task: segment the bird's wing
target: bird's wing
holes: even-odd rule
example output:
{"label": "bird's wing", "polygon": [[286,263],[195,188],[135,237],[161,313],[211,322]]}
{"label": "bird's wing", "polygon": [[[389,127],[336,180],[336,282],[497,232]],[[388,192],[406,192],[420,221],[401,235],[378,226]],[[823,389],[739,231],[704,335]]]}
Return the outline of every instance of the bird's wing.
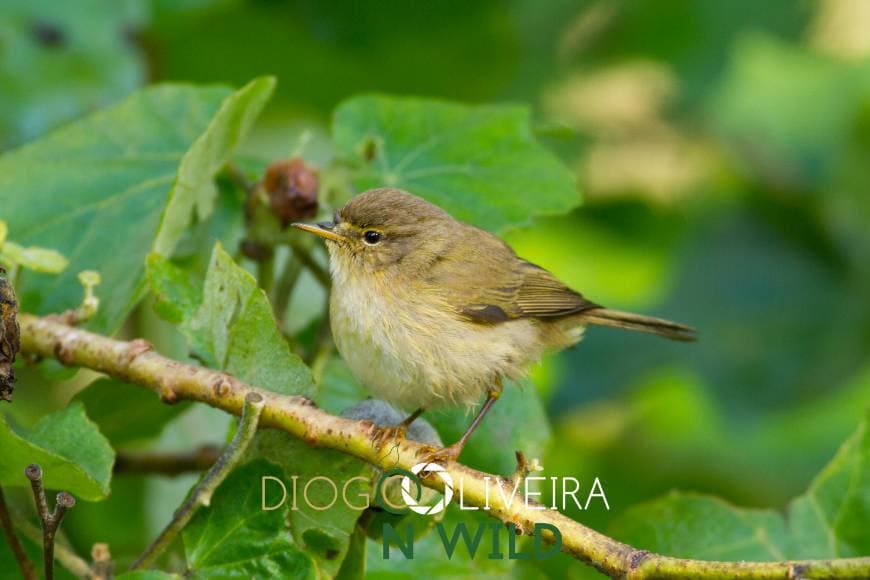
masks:
{"label": "bird's wing", "polygon": [[557,317],[599,307],[598,305],[586,299],[580,294],[567,286],[547,270],[529,262],[521,260],[522,283],[515,293],[514,299],[524,317]]}
{"label": "bird's wing", "polygon": [[466,244],[458,244],[455,251],[463,253],[449,262],[466,264],[458,280],[454,270],[450,283],[439,283],[439,287],[448,289],[447,301],[461,314],[475,321],[493,323],[520,318],[549,318],[563,316],[599,307],[568,287],[547,270],[518,257],[509,246],[494,236],[474,237],[474,248]]}

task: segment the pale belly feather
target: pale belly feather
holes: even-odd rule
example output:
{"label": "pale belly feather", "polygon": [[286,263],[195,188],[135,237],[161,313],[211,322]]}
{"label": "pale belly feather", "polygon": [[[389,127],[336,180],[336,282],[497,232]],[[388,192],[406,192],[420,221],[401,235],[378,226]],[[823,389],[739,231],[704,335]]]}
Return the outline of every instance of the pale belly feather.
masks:
{"label": "pale belly feather", "polygon": [[340,293],[333,289],[330,304],[331,325],[336,346],[355,377],[376,397],[407,410],[448,405],[471,405],[477,403],[488,390],[496,386],[501,376],[515,378],[522,375],[529,363],[538,359],[542,353],[538,338],[539,329],[533,320],[518,320],[493,325],[468,323],[449,311],[422,306],[412,295],[398,295],[388,302],[403,304],[401,309],[391,308],[385,298],[372,290],[372,286],[343,282]]}

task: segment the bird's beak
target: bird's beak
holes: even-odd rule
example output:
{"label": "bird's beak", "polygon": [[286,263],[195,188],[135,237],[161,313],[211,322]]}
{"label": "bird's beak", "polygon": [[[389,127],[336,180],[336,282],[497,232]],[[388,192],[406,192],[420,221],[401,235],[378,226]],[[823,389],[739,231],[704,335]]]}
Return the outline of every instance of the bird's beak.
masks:
{"label": "bird's beak", "polygon": [[299,223],[293,223],[292,226],[307,232],[312,233],[325,239],[337,242],[342,242],[346,241],[346,237],[339,234],[334,231],[335,224],[332,222],[326,221],[328,222],[319,222],[315,224]]}

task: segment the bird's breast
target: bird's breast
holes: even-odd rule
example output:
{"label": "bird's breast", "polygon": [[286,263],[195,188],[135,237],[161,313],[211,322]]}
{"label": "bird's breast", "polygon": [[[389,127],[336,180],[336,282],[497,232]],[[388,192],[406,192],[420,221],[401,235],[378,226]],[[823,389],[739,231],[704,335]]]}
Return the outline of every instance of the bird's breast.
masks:
{"label": "bird's breast", "polygon": [[531,320],[518,320],[496,325],[481,325],[463,319],[438,299],[437,293],[415,287],[414,292],[409,291],[410,285],[385,285],[373,280],[365,284],[336,280],[331,293],[330,306],[331,325],[336,346],[355,377],[376,397],[407,409],[448,405],[468,405],[478,402],[484,393],[502,376],[516,377],[540,354],[538,330]]}

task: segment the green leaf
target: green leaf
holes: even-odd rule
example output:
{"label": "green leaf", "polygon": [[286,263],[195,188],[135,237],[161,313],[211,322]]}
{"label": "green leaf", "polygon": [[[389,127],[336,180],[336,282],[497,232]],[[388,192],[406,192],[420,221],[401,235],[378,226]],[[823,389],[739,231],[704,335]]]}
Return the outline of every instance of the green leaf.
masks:
{"label": "green leaf", "polygon": [[336,580],[364,580],[366,572],[366,560],[367,538],[365,531],[361,526],[357,526],[352,533],[347,553],[342,561],[341,566],[338,572],[335,576]]}
{"label": "green leaf", "polygon": [[0,157],[0,203],[12,237],[23,245],[34,245],[57,250],[69,258],[71,267],[59,276],[35,275],[26,277],[18,295],[26,309],[40,313],[59,312],[78,305],[81,290],[74,278],[80,270],[99,270],[104,282],[98,292],[102,305],[88,325],[99,331],[114,331],[140,297],[144,258],[152,247],[164,253],[170,252],[195,206],[202,219],[213,191],[209,186],[217,168],[238,143],[274,86],[270,79],[258,79],[234,93],[223,87],[198,88],[184,85],[164,85],[142,90],[110,108],[96,113]]}
{"label": "green leaf", "polygon": [[252,81],[224,102],[205,132],[200,136],[181,160],[176,179],[166,207],[154,247],[156,253],[169,256],[191,219],[191,215],[194,210],[198,221],[203,221],[211,214],[217,190],[213,177],[228,159],[230,154],[244,139],[259,114],[274,91],[275,79],[271,77],[262,77]]}
{"label": "green leaf", "polygon": [[58,273],[64,270],[67,266],[68,262],[64,256],[56,251],[48,249],[36,247],[24,247],[12,242],[6,242],[0,251],[0,261],[9,264],[24,266],[23,267],[37,272]]}
{"label": "green leaf", "polygon": [[332,133],[340,155],[362,166],[354,184],[360,189],[387,186],[405,189],[438,205],[459,219],[493,231],[529,223],[534,216],[564,213],[581,203],[572,173],[534,139],[528,109],[520,106],[469,106],[434,100],[377,96],[362,96],[345,101],[336,110]]}
{"label": "green leaf", "polygon": [[118,380],[105,378],[95,381],[76,395],[72,401],[79,401],[85,406],[88,415],[98,426],[103,435],[116,447],[122,446],[136,441],[157,437],[162,431],[166,424],[187,409],[189,405],[182,403],[175,405],[165,405],[150,391]]}
{"label": "green leaf", "polygon": [[[250,451],[251,456],[266,459],[283,468],[285,481],[294,476],[298,477],[295,508],[289,511],[289,525],[297,545],[313,557],[319,569],[331,576],[337,574],[349,549],[351,536],[366,500],[363,494],[373,495],[370,483],[374,469],[362,461],[336,451],[321,449],[312,449],[308,444],[281,431],[269,430],[258,433]],[[336,485],[337,499],[330,484],[320,479],[312,484],[305,499],[305,485],[315,477],[326,477]],[[328,506],[334,499],[336,503],[322,511],[310,506]],[[288,503],[293,502],[293,490],[288,488]],[[343,499],[345,483],[347,486],[347,503]],[[354,477],[365,478],[351,482]]]}
{"label": "green leaf", "polygon": [[312,397],[315,391],[310,371],[298,356],[292,353],[276,324],[270,303],[252,275],[237,265],[218,243],[214,249],[200,297],[196,297],[195,285],[189,281],[183,271],[169,263],[166,259],[155,255],[148,259],[148,279],[162,306],[157,310],[173,321],[180,322],[180,328],[187,338],[195,355],[210,367],[223,370],[248,383],[277,392]]}
{"label": "green leaf", "polygon": [[[464,463],[484,471],[506,475],[512,474],[516,466],[515,451],[522,450],[528,459],[541,458],[550,436],[550,429],[545,410],[533,385],[527,381],[519,383],[507,383],[502,394],[468,442],[460,459]],[[450,444],[459,439],[472,420],[474,415],[463,408],[452,408],[432,412],[425,415],[436,428],[445,444]]]}
{"label": "green leaf", "polygon": [[331,356],[324,365],[319,382],[316,402],[319,407],[333,414],[339,414],[367,397],[368,393],[355,379],[350,370],[341,358],[337,356]]}
{"label": "green leaf", "polygon": [[153,253],[146,258],[146,268],[147,278],[150,288],[156,299],[154,307],[160,316],[171,323],[177,324],[182,322],[198,308],[202,295],[202,286],[189,271],[175,265],[163,256]]}
{"label": "green leaf", "polygon": [[87,416],[81,403],[72,403],[64,409],[43,417],[26,436],[22,436],[13,431],[0,415],[0,448],[4,449],[0,457],[0,482],[4,485],[29,485],[23,471],[27,465],[33,463],[39,464],[43,471],[45,487],[52,489],[62,489],[68,491],[78,498],[91,501],[102,499],[108,494],[114,459],[114,452],[109,443],[96,426]]}
{"label": "green leaf", "polygon": [[128,0],[113,2],[70,2],[58,3],[51,0],[6,0],[0,4],[0,16],[3,50],[0,80],[0,148],[5,148],[39,136],[59,124],[119,100],[145,81],[145,64],[139,44],[130,41],[129,32],[142,27],[148,9],[142,3]]}
{"label": "green leaf", "polygon": [[613,530],[616,537],[637,547],[677,557],[728,560],[770,560],[835,558],[856,557],[870,553],[870,538],[865,531],[870,528],[870,432],[867,418],[853,436],[848,439],[833,459],[814,480],[806,493],[792,501],[785,515],[769,510],[739,508],[713,497],[678,493],[629,509],[614,522]]}
{"label": "green leaf", "polygon": [[189,568],[197,578],[204,577],[226,578],[231,577],[258,578],[312,578],[316,576],[314,561],[296,546],[285,524],[286,507],[273,510],[262,510],[263,499],[271,506],[280,499],[280,488],[267,486],[267,497],[261,498],[261,477],[276,477],[284,481],[284,473],[280,468],[266,461],[258,460],[249,463],[233,471],[215,492],[209,507],[200,509],[182,533]]}
{"label": "green leaf", "polygon": [[[410,516],[395,526],[401,535],[406,530],[405,526],[411,525],[415,528],[414,558],[410,562],[400,550],[390,545],[390,558],[383,558],[383,540],[368,540],[366,578],[372,580],[431,578],[499,578],[522,577],[511,574],[517,560],[508,559],[508,539],[506,527],[481,512],[463,511],[456,505],[451,505],[444,513],[444,520],[439,524],[448,539],[453,537],[459,526],[464,526],[472,537],[479,533],[479,527],[484,526],[480,542],[473,558],[469,554],[466,543],[459,539],[452,556],[448,558],[441,535],[437,530],[418,535],[418,530],[426,531],[431,525],[431,519],[426,516]],[[499,531],[498,541],[501,557],[489,557],[493,548],[492,538],[493,528]],[[515,550],[528,553],[528,548],[523,549],[518,541]]]}

